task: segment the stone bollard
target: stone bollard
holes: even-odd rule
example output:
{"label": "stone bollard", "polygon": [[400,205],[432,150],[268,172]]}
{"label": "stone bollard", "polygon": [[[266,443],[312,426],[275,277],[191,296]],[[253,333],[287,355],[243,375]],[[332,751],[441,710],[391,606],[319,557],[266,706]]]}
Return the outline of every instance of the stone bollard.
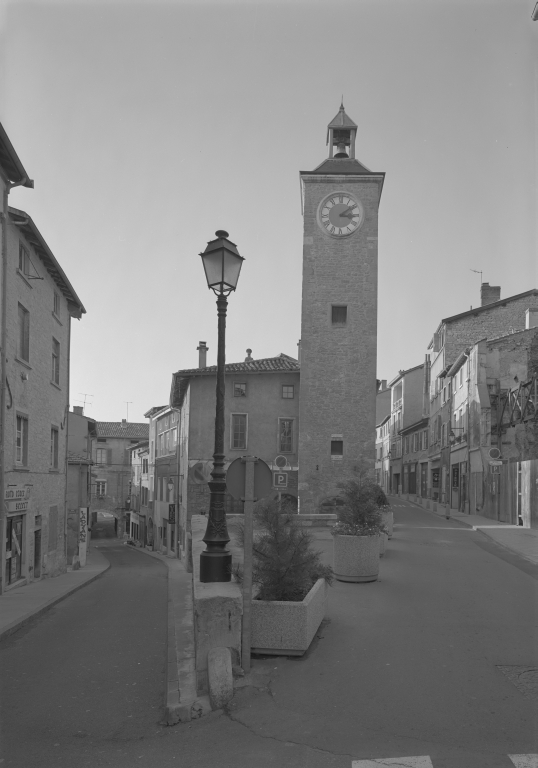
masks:
{"label": "stone bollard", "polygon": [[230,648],[226,647],[211,648],[208,653],[208,676],[209,696],[212,710],[223,708],[233,696],[233,678]]}
{"label": "stone bollard", "polygon": [[382,520],[383,524],[387,527],[388,531],[388,539],[392,538],[393,533],[394,515],[393,510],[383,510],[382,513]]}

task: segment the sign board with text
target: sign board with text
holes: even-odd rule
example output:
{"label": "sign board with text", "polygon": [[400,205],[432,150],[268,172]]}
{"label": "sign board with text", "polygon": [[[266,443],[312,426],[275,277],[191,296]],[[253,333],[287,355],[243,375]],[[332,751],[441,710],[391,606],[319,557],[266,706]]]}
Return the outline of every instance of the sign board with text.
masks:
{"label": "sign board with text", "polygon": [[287,488],[288,484],[288,472],[273,471],[273,484],[275,488]]}

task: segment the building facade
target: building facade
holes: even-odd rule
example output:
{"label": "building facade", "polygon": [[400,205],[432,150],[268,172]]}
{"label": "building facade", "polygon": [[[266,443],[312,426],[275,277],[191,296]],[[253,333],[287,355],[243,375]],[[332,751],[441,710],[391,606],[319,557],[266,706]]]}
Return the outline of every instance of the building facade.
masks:
{"label": "building facade", "polygon": [[[482,339],[494,338],[525,329],[529,317],[533,317],[538,305],[538,291],[534,289],[505,299],[500,299],[501,287],[483,283],[481,287],[481,306],[442,320],[429,345],[427,355],[430,433],[429,462],[429,478],[432,500],[444,504],[448,507],[467,509],[469,505],[469,465],[464,458],[465,450],[462,439],[451,443],[450,437],[451,427],[456,426],[453,420],[453,378],[460,375],[458,364],[464,365],[462,353]],[[459,385],[455,394],[458,403],[457,414],[463,408],[462,412],[465,418],[464,402],[467,397],[465,386],[462,394]],[[453,433],[462,436],[464,431],[461,425]]]}
{"label": "building facade", "polygon": [[131,481],[131,500],[128,521],[126,516],[126,535],[142,546],[147,546],[147,527],[149,514],[149,441],[145,440],[132,445],[130,449]]}
{"label": "building facade", "polygon": [[377,327],[377,270],[378,210],[385,173],[371,172],[355,158],[356,124],[346,115],[343,105],[328,127],[329,157],[314,170],[300,172],[304,220],[301,343],[301,402],[299,444],[299,496],[301,513],[316,513],[337,494],[337,483],[351,476],[355,467],[363,461],[374,470]]}
{"label": "building facade", "polygon": [[[257,360],[252,359],[250,353],[243,363],[227,363],[225,370],[226,395],[225,400],[225,469],[235,459],[245,455],[254,455],[262,459],[274,470],[286,474],[287,484],[281,492],[297,504],[299,409],[299,363],[287,355]],[[207,514],[209,507],[209,492],[208,483],[213,466],[215,410],[216,406],[216,366],[205,366],[205,351],[199,360],[200,368],[181,370],[173,375],[170,404],[172,409],[178,410],[179,486],[177,492],[179,546],[185,549],[185,538],[192,514]],[[242,502],[227,494],[226,501],[227,513],[241,513],[243,508]],[[280,468],[275,462],[277,455],[286,460]]]}
{"label": "building facade", "polygon": [[390,489],[392,494],[402,494],[403,490],[404,465],[403,458],[403,443],[402,432],[414,425],[423,418],[423,392],[424,364],[402,371],[389,383],[391,394],[390,443]]}
{"label": "building facade", "polygon": [[122,537],[130,525],[129,513],[131,497],[131,468],[130,464],[131,454],[129,449],[144,439],[148,439],[149,430],[147,423],[131,423],[122,418],[122,422],[96,422],[96,437],[92,444],[91,496],[93,512],[105,511],[114,515],[117,534]]}
{"label": "building facade", "polygon": [[87,552],[90,544],[91,532],[94,522],[91,511],[91,483],[92,443],[96,436],[96,427],[95,420],[85,416],[81,406],[75,406],[68,414],[67,459],[67,491],[66,495],[67,515],[67,561],[69,566],[77,562],[84,567]]}
{"label": "building facade", "polygon": [[9,189],[18,184],[32,186],[5,133],[0,126],[0,181],[3,193],[0,346],[5,351],[0,365],[2,382],[0,407],[2,462],[0,468],[0,490],[5,502],[0,508],[3,545],[1,549],[1,591],[32,581],[61,574],[67,569],[66,473],[67,469],[67,417],[69,398],[69,359],[71,319],[81,317],[85,310],[62,269],[30,216],[24,211],[8,206]]}

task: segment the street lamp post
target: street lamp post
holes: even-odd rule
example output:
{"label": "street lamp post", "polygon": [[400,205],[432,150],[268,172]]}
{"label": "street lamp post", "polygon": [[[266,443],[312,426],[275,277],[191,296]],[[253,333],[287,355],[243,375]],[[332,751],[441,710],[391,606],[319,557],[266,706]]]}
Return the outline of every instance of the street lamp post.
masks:
{"label": "street lamp post", "polygon": [[225,507],[226,475],[224,470],[225,390],[225,337],[227,302],[227,296],[236,289],[243,260],[234,244],[228,238],[228,233],[222,229],[215,232],[216,239],[209,242],[205,250],[201,255],[209,288],[217,294],[218,334],[215,434],[212,479],[209,483],[210,493],[210,502],[207,526],[203,540],[206,545],[206,550],[200,554],[200,582],[231,582],[231,553],[225,548],[230,539],[227,530]]}

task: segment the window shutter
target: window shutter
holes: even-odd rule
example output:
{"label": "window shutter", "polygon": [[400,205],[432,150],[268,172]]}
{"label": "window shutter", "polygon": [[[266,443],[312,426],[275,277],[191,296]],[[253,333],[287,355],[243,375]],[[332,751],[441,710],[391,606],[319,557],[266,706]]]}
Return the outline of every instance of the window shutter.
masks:
{"label": "window shutter", "polygon": [[112,464],[112,449],[106,449],[107,451],[107,464]]}

